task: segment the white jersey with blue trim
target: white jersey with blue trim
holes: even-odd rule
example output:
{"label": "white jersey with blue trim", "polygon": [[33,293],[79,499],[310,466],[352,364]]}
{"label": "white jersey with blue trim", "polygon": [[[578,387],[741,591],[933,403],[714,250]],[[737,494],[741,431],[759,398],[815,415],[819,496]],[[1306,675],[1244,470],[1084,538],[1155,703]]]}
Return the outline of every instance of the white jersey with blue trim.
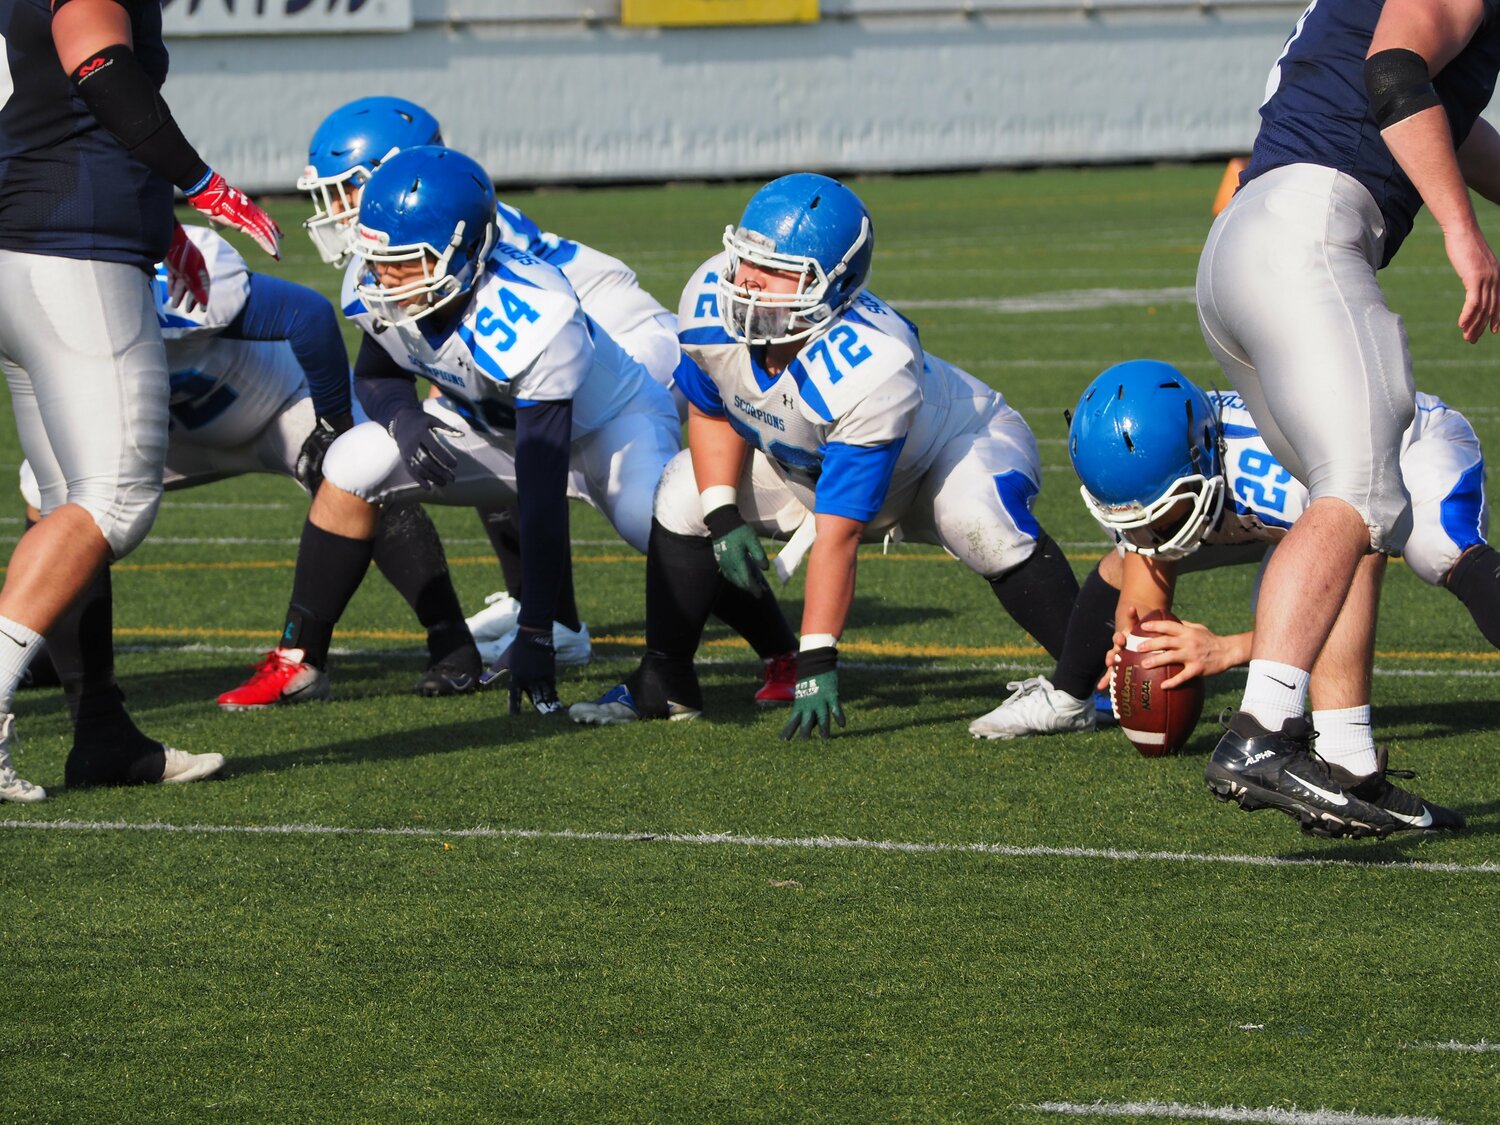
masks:
{"label": "white jersey with blue trim", "polygon": [[158,319],[166,341],[219,332],[233,322],[245,307],[250,287],[250,272],[243,258],[225,238],[206,227],[187,224],[184,228],[189,239],[202,252],[210,277],[210,298],[208,306],[189,311],[170,305],[167,270],[164,263],[157,264],[154,285]]}
{"label": "white jersey with blue trim", "polygon": [[363,264],[356,260],[346,274],[341,304],[344,312],[403,369],[434,382],[449,400],[469,409],[472,420],[493,431],[514,428],[514,408],[537,402],[573,400],[573,438],[590,434],[620,414],[637,395],[661,392],[643,368],[585,315],[574,291],[558,269],[523,251],[502,242],[495,249],[456,323],[440,336],[430,339],[422,321],[396,327],[382,327],[365,307],[355,286]]}
{"label": "white jersey with blue trim", "polygon": [[902,442],[891,481],[891,491],[924,472],[951,437],[983,426],[1004,403],[996,392],[947,362],[924,353],[915,325],[873,294],[865,292],[824,331],[803,345],[796,359],[778,376],[768,376],[751,347],[733,340],[723,328],[718,309],[717,284],[729,256],[722,252],[700,266],[684,290],[678,313],[680,343],[707,380],[679,374],[678,385],[701,411],[726,417],[738,434],[792,475],[811,482],[820,476],[826,448],[832,443],[869,448]]}
{"label": "white jersey with blue trim", "polygon": [[[1205,537],[1204,542],[1215,544],[1241,543],[1252,540],[1278,542],[1310,503],[1308,490],[1272,456],[1241,397],[1233,392],[1210,391],[1209,398],[1219,407],[1226,495],[1223,513],[1215,527]],[[1415,420],[1402,437],[1402,468],[1409,490],[1416,491],[1422,482],[1410,478],[1423,469],[1408,464],[1404,453],[1427,433],[1439,435],[1451,409],[1436,396],[1417,392]]]}
{"label": "white jersey with blue trim", "polygon": [[524,213],[502,202],[497,205],[496,222],[501,241],[555,266],[564,274],[576,293],[585,313],[612,336],[620,337],[669,311],[640,286],[636,274],[622,261],[586,245],[542,230]]}

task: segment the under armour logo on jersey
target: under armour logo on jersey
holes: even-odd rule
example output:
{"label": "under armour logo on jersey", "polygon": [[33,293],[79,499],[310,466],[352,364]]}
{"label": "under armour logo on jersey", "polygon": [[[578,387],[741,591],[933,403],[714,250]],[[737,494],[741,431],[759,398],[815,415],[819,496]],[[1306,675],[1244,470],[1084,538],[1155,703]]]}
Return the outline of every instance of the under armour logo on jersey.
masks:
{"label": "under armour logo on jersey", "polygon": [[795,405],[794,401],[791,396],[787,394],[782,394],[782,401],[785,407],[789,409],[793,408]]}

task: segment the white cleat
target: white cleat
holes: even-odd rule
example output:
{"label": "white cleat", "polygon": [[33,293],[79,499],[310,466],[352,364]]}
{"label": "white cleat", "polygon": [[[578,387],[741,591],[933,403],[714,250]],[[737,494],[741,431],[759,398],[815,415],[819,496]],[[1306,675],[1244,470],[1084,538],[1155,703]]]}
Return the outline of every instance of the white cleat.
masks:
{"label": "white cleat", "polygon": [[20,744],[14,729],[15,717],[11,714],[0,715],[0,800],[21,803],[34,803],[46,799],[46,793],[44,789],[18,776],[13,768],[10,755],[11,748]]}
{"label": "white cleat", "polygon": [[[518,629],[521,603],[509,595],[507,591],[501,590],[486,596],[486,607],[465,620],[474,639],[484,653],[484,643],[497,641]],[[486,657],[484,663],[488,664],[493,661]]]}
{"label": "white cleat", "polygon": [[[591,642],[586,623],[581,623],[577,632],[555,621],[553,632],[555,663],[558,668],[586,666],[590,661],[592,653]],[[517,626],[498,639],[482,641],[475,637],[482,664],[493,666],[514,642],[518,632]]]}
{"label": "white cleat", "polygon": [[165,746],[165,768],[159,783],[166,784],[179,784],[200,780],[211,776],[222,770],[225,764],[224,755],[217,753],[189,753]]}
{"label": "white cleat", "polygon": [[1007,690],[1014,692],[1005,702],[970,724],[969,731],[974,738],[1009,739],[1031,735],[1089,731],[1095,729],[1095,713],[1093,696],[1080,700],[1055,687],[1043,676],[1007,683]]}

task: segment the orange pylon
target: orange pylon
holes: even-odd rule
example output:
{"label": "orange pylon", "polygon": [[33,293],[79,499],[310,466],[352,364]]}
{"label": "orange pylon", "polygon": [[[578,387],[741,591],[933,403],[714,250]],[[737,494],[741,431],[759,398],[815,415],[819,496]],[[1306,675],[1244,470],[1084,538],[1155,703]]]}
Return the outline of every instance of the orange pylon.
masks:
{"label": "orange pylon", "polygon": [[1212,206],[1212,214],[1216,216],[1223,211],[1239,187],[1239,177],[1249,164],[1247,158],[1235,157],[1228,161]]}

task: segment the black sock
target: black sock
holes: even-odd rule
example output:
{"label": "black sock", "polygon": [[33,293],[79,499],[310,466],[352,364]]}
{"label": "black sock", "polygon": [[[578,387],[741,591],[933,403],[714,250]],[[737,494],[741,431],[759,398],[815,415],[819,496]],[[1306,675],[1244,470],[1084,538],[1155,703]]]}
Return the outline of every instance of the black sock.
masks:
{"label": "black sock", "polygon": [[74,725],[73,745],[65,763],[65,784],[70,787],[157,782],[165,767],[164,746],[140,732],[126,711],[123,694],[116,683],[112,639],[112,590],[108,566],[101,568],[48,634],[49,648],[60,677]]}
{"label": "black sock", "polygon": [[519,527],[515,508],[477,508],[483,527],[502,570],[508,594],[519,602],[522,588]]}
{"label": "black sock", "polygon": [[1492,646],[1500,648],[1500,553],[1486,544],[1466,551],[1450,572],[1446,586],[1466,607],[1480,631]]}
{"label": "black sock", "polygon": [[674,703],[696,710],[703,710],[702,693],[691,658],[672,657],[648,650],[637,669],[628,676],[625,682],[640,713],[647,718],[668,718],[670,711],[669,704]]}
{"label": "black sock", "polygon": [[691,662],[701,640],[703,628],[718,598],[719,586],[724,583],[713,555],[712,542],[707,536],[686,536],[669,532],[653,519],[648,545],[646,595],[646,649],[669,660]]}
{"label": "black sock", "polygon": [[1105,668],[1105,659],[1112,644],[1119,592],[1105,581],[1097,567],[1086,578],[1074,604],[1052,680],[1055,687],[1078,699],[1090,699]]}
{"label": "black sock", "polygon": [[299,548],[291,602],[279,643],[282,648],[302,648],[306,662],[320,668],[325,668],[333,630],[366,573],[373,554],[374,542],[349,538],[320,529],[309,520],[304,525]]}
{"label": "black sock", "polygon": [[991,587],[1001,604],[1017,623],[1040,643],[1055,660],[1060,655],[1069,617],[1079,589],[1076,578],[1060,547],[1042,530],[1032,554],[1024,563],[1001,576],[990,580]]}
{"label": "black sock", "polygon": [[435,663],[474,644],[454,587],[441,541],[429,515],[420,503],[388,505],[382,510],[373,547],[373,561],[382,574],[409,604],[426,631],[429,662]]}
{"label": "black sock", "polygon": [[726,581],[721,581],[712,609],[713,615],[740,634],[753,648],[762,660],[797,651],[797,641],[780,605],[768,588],[759,598]]}

